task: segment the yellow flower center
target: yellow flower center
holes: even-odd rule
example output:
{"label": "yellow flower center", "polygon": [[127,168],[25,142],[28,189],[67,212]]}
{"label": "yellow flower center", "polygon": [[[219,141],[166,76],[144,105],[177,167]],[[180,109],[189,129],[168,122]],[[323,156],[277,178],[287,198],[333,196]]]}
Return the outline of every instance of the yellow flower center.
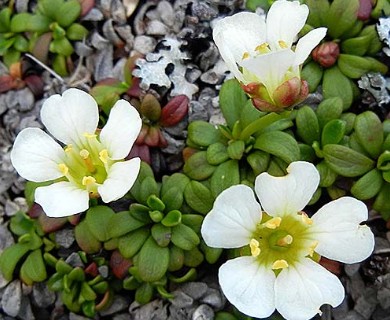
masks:
{"label": "yellow flower center", "polygon": [[258,225],[256,230],[249,244],[251,255],[257,259],[259,263],[265,265],[273,270],[277,274],[282,269],[287,268],[305,257],[309,257],[314,259],[315,249],[319,243],[312,236],[310,231],[313,221],[303,211],[296,214],[292,214],[281,217],[271,217],[263,212],[263,219]]}

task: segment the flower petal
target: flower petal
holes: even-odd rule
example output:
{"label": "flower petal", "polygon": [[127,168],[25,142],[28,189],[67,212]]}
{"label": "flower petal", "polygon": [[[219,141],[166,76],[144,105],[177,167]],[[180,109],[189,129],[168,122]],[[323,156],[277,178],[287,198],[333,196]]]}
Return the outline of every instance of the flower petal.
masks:
{"label": "flower petal", "polygon": [[98,191],[103,201],[106,203],[117,200],[126,194],[130,189],[133,185],[138,175],[140,168],[140,158],[134,158],[127,161],[114,163],[109,170],[107,178],[102,185],[98,187]]}
{"label": "flower petal", "polygon": [[19,174],[24,178],[31,181],[38,182],[53,180],[62,177],[63,175],[58,168],[58,164],[63,162],[65,156],[65,152],[58,143],[53,140],[50,136],[40,129],[36,128],[26,128],[19,133],[15,140],[11,154],[11,160],[12,164]]}
{"label": "flower petal", "polygon": [[54,95],[48,98],[43,104],[41,111],[41,120],[51,134],[57,139],[65,144],[69,144],[73,143],[79,146],[84,145],[84,133],[94,134],[96,130],[99,118],[97,102],[90,95],[83,91],[73,88],[66,90],[62,95]]}
{"label": "flower petal", "polygon": [[282,271],[277,277],[275,283],[275,294],[276,308],[281,315],[286,319],[303,320],[311,319],[314,315],[318,313],[321,305],[325,304],[329,304],[336,308],[343,300],[344,296],[344,289],[341,283],[337,277],[315,262],[310,259],[306,258],[295,265],[282,270]]}
{"label": "flower petal", "polygon": [[318,186],[320,178],[319,174],[314,165],[308,162],[301,161],[291,162],[287,169],[288,175],[281,177],[275,177],[265,173],[260,174],[256,179],[255,184],[255,190],[257,195],[264,210],[271,216],[279,216],[281,217],[285,215],[299,212],[306,206],[312,197]]}
{"label": "flower petal", "polygon": [[203,222],[201,230],[202,235],[207,245],[212,247],[223,248],[237,248],[249,244],[257,225],[261,221],[262,215],[261,208],[254,196],[252,189],[244,185],[236,185],[224,190],[217,198],[211,211],[206,216]]}
{"label": "flower petal", "polygon": [[301,38],[299,40],[296,46],[295,53],[296,54],[295,61],[295,65],[299,65],[303,64],[306,59],[310,54],[311,52],[325,36],[327,31],[327,28],[318,28],[311,31]]}
{"label": "flower petal", "polygon": [[124,159],[129,153],[141,129],[142,122],[138,112],[130,103],[124,100],[118,100],[112,108],[107,122],[100,134],[100,140],[107,149],[110,158],[115,160]]}
{"label": "flower petal", "polygon": [[64,217],[82,212],[88,209],[89,205],[89,196],[87,191],[79,188],[69,182],[62,181],[46,186],[37,188],[35,192],[35,202],[41,205],[47,216],[52,217]]}
{"label": "flower petal", "polygon": [[232,16],[223,18],[216,23],[213,32],[213,38],[223,59],[233,74],[239,81],[243,81],[242,75],[237,66],[237,62],[241,61],[245,52],[252,53],[254,52],[257,46],[265,42],[265,30],[266,30],[264,18],[254,13],[246,12],[241,12]]}
{"label": "flower petal", "polygon": [[266,268],[258,263],[257,259],[250,256],[245,256],[229,260],[220,267],[219,272],[219,282],[223,292],[229,301],[240,311],[249,316],[262,318],[270,316],[275,309],[274,290],[275,274],[270,268]]}
{"label": "flower petal", "polygon": [[331,259],[340,261],[344,263],[355,263],[363,260],[370,256],[374,248],[374,236],[369,227],[365,225],[360,225],[361,222],[367,220],[368,216],[367,207],[363,202],[351,197],[342,197],[325,205],[312,217],[313,223],[311,230],[316,238],[319,242],[316,250],[319,254]]}
{"label": "flower petal", "polygon": [[293,65],[295,60],[295,56],[294,52],[289,49],[275,51],[265,54],[259,55],[255,57],[246,59],[241,62],[240,65],[256,76],[258,78],[258,82],[261,82],[267,89],[270,94],[280,85],[281,85],[283,81],[289,68]]}
{"label": "flower petal", "polygon": [[297,1],[290,1],[280,0],[274,2],[267,15],[266,23],[267,27],[267,40],[274,51],[281,47],[277,44],[280,40],[284,41],[288,48],[291,48],[292,44],[295,40],[298,33],[304,26],[309,13],[309,9],[306,5],[302,5]]}

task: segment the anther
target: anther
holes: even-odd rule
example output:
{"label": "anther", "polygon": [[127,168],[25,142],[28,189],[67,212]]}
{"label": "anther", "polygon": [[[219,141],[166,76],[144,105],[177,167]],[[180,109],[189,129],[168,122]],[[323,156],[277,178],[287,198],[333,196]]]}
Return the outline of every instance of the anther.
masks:
{"label": "anther", "polygon": [[82,184],[85,186],[90,186],[96,183],[96,179],[94,177],[90,176],[84,176],[82,180]]}
{"label": "anther", "polygon": [[242,55],[242,60],[246,59],[250,57],[250,54],[248,52],[244,52],[243,57]]}
{"label": "anther", "polygon": [[268,43],[264,42],[266,43],[263,43],[259,45],[255,48],[255,52],[256,51],[259,53],[268,53],[270,51]]}
{"label": "anther", "polygon": [[280,217],[275,217],[271,219],[264,223],[264,226],[267,228],[271,229],[275,229],[280,226],[280,224],[282,220]]}
{"label": "anther", "polygon": [[314,241],[312,245],[309,248],[309,256],[312,257],[313,257],[315,250],[318,245],[319,241]]}
{"label": "anther", "polygon": [[292,244],[293,240],[293,237],[290,235],[286,235],[286,236],[282,238],[277,241],[277,245],[282,246],[286,246]]}
{"label": "anther", "polygon": [[93,172],[96,170],[91,158],[90,155],[89,151],[85,149],[82,149],[79,153],[84,162],[86,166],[88,171],[92,173]]}
{"label": "anther", "polygon": [[272,268],[274,270],[287,268],[288,266],[288,265],[287,261],[282,259],[283,260],[277,260],[273,263]]}
{"label": "anther", "polygon": [[104,149],[100,151],[99,154],[99,158],[105,165],[108,161],[108,157],[109,158],[108,154],[108,150],[106,149]]}
{"label": "anther", "polygon": [[280,47],[284,49],[288,48],[288,47],[285,41],[281,40],[279,40],[278,43]]}
{"label": "anther", "polygon": [[249,246],[250,246],[252,256],[255,257],[259,256],[259,255],[261,251],[259,247],[259,242],[255,239],[251,239]]}
{"label": "anther", "polygon": [[63,163],[62,163],[58,165],[58,168],[63,175],[66,176],[68,174],[69,170],[69,168]]}
{"label": "anther", "polygon": [[302,222],[308,225],[312,225],[313,223],[312,219],[308,217],[308,215],[304,212],[302,211],[300,212],[301,216]]}

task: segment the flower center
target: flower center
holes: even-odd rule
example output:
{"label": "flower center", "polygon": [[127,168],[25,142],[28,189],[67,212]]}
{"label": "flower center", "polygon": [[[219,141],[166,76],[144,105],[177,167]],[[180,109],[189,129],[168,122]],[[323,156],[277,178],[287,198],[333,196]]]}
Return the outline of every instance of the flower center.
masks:
{"label": "flower center", "polygon": [[300,213],[287,215],[284,217],[271,217],[263,212],[263,218],[261,222],[258,226],[249,244],[251,255],[257,258],[260,264],[264,264],[268,267],[272,268],[276,273],[283,269],[292,265],[296,262],[307,256],[312,258],[315,252],[315,249],[318,243],[313,237],[310,231],[310,228],[313,222],[304,212],[298,212]]}
{"label": "flower center", "polygon": [[98,139],[97,135],[93,134],[85,133],[84,136],[86,138],[82,147],[71,145],[67,145],[65,148],[66,159],[57,166],[67,180],[79,188],[87,190],[91,197],[98,197],[99,195],[97,190],[98,186],[102,184],[107,177],[108,171],[113,162],[109,157],[108,152],[100,142]]}

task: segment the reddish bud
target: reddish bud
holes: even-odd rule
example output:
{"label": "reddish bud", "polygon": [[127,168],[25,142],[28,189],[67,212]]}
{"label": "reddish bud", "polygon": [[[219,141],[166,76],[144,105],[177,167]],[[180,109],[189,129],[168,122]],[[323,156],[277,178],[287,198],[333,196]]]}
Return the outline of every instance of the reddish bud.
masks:
{"label": "reddish bud", "polygon": [[44,83],[41,77],[37,75],[30,75],[25,78],[24,77],[24,81],[33,94],[37,97],[42,96],[43,94]]}
{"label": "reddish bud", "polygon": [[339,45],[337,43],[333,42],[326,42],[319,45],[313,50],[312,55],[313,59],[317,62],[322,66],[326,68],[333,66],[336,63],[340,53]]}
{"label": "reddish bud", "polygon": [[187,115],[189,107],[188,108],[189,100],[186,95],[179,95],[174,97],[163,107],[160,120],[160,124],[165,127],[168,127],[176,125],[178,123]]}
{"label": "reddish bud", "polygon": [[151,157],[149,148],[146,144],[138,145],[135,144],[131,150],[130,153],[126,159],[130,159],[135,157],[139,157],[141,160],[146,162],[149,164],[151,164]]}
{"label": "reddish bud", "polygon": [[0,93],[6,92],[10,90],[17,89],[19,85],[20,79],[19,81],[11,76],[12,75],[3,75],[5,76],[0,76]]}
{"label": "reddish bud", "polygon": [[358,9],[357,18],[360,20],[364,21],[369,19],[372,11],[372,5],[373,7],[372,0],[360,0],[359,11]]}
{"label": "reddish bud", "polygon": [[150,94],[146,94],[144,98],[142,100],[140,108],[140,113],[145,117],[151,121],[154,122],[159,120],[161,115],[161,107],[160,103],[154,95]]}
{"label": "reddish bud", "polygon": [[242,84],[241,85],[242,89],[250,96],[255,95],[258,93],[260,84],[256,83],[250,83],[246,85]]}
{"label": "reddish bud", "polygon": [[145,138],[147,135],[149,130],[149,126],[143,123],[139,134],[135,142],[137,145],[141,145],[145,143]]}
{"label": "reddish bud", "polygon": [[84,271],[86,272],[84,273],[91,275],[92,277],[96,277],[99,273],[98,271],[98,267],[96,263],[94,262],[93,262],[87,266]]}
{"label": "reddish bud", "polygon": [[300,93],[301,89],[301,82],[299,78],[295,77],[291,79],[282,83],[281,85],[277,87],[273,93],[273,99],[276,105],[283,108],[293,106],[295,103]]}
{"label": "reddish bud", "polygon": [[132,265],[132,261],[128,259],[126,259],[121,255],[119,251],[115,250],[112,254],[110,260],[110,267],[115,277],[119,278],[117,279],[122,279],[128,275],[128,270]]}
{"label": "reddish bud", "polygon": [[160,144],[160,129],[157,127],[149,127],[149,129],[148,133],[145,138],[144,143],[149,146],[152,147],[158,147]]}
{"label": "reddish bud", "polygon": [[321,265],[329,271],[336,275],[340,275],[341,273],[341,266],[340,262],[325,258],[326,257],[321,257],[319,264]]}

